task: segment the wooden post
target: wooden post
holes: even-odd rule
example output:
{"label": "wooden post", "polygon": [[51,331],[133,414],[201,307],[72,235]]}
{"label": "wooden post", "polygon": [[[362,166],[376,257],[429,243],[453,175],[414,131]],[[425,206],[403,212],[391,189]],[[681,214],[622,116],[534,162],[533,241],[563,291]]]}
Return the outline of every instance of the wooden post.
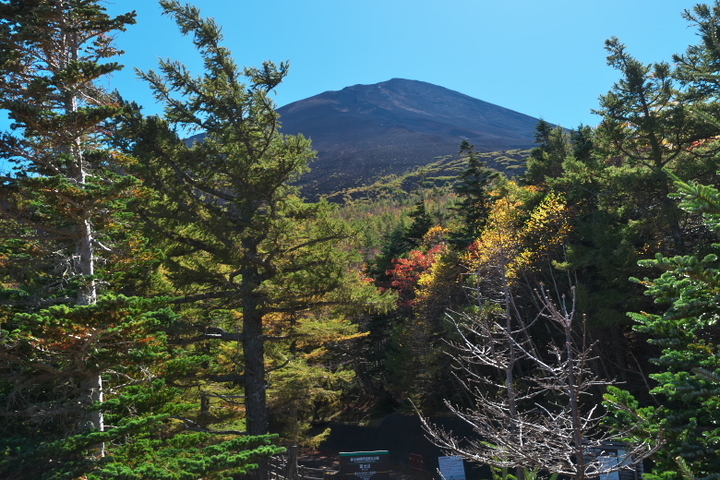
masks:
{"label": "wooden post", "polygon": [[287,451],[288,457],[286,468],[286,476],[287,480],[298,480],[298,466],[297,462],[298,458],[298,445],[293,445],[288,447]]}

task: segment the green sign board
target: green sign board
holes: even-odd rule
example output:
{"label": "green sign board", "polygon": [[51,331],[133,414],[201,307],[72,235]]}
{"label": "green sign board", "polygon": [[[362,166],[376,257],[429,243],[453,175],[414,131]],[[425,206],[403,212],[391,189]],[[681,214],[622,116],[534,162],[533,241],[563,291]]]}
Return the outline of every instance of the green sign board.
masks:
{"label": "green sign board", "polygon": [[376,451],[346,452],[339,452],[339,460],[340,474],[343,480],[388,480],[390,471],[389,451],[385,450],[380,450]]}

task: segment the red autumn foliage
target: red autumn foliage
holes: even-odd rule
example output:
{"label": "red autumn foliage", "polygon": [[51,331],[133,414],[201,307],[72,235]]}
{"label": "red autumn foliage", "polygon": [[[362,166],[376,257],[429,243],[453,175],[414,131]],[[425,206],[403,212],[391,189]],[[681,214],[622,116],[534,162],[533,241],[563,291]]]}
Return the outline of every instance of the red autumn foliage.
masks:
{"label": "red autumn foliage", "polygon": [[409,252],[406,258],[393,259],[393,268],[386,272],[390,277],[390,286],[399,292],[399,307],[408,307],[412,306],[415,295],[415,290],[419,279],[435,262],[441,253],[445,251],[445,247],[442,243],[432,247],[425,252],[418,250],[413,250]]}

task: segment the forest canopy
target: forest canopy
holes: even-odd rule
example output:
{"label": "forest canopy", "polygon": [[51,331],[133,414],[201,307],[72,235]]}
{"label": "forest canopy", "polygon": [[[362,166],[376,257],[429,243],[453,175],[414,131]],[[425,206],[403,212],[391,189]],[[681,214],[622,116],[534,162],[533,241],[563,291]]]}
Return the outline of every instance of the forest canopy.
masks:
{"label": "forest canopy", "polygon": [[[700,40],[664,62],[643,64],[616,37],[606,40],[607,61],[619,78],[597,105],[600,124],[571,129],[541,121],[536,127],[536,147],[525,155],[523,168],[499,172],[486,165],[487,155],[459,137],[456,155],[406,176],[312,202],[296,184],[316,156],[309,138],[284,134],[272,95],[289,73],[288,62],[241,68],[223,42],[222,27],[189,4],[160,0],[164,12],[195,47],[204,69],[194,74],[178,59],[161,60],[156,70],[137,71],[165,111],[149,116],[134,101],[106,88],[119,68],[123,32],[137,22],[133,12],[111,17],[100,0],[4,0],[0,2],[0,106],[12,123],[0,136],[0,158],[13,166],[0,174],[0,477],[8,479],[231,479],[251,474],[267,479],[269,458],[322,444],[333,421],[360,422],[396,412],[420,416],[436,445],[490,467],[505,480],[560,475],[583,480],[649,460],[648,480],[720,479],[720,354],[718,350],[720,111],[720,3],[700,4],[682,13]],[[449,413],[472,425],[476,436],[463,442],[427,419]],[[604,447],[621,444],[630,453],[618,464],[607,465]],[[180,132],[202,130],[203,141],[189,142]],[[516,161],[521,151],[493,153]]]}

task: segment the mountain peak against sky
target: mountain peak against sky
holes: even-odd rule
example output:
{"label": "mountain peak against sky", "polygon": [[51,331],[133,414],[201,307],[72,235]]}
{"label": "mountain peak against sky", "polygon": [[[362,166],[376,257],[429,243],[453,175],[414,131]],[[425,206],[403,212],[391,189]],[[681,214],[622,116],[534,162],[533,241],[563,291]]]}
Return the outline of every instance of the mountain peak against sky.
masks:
{"label": "mountain peak against sky", "polygon": [[[379,108],[384,108],[390,111],[397,110],[412,115],[416,114],[444,118],[453,113],[453,105],[457,106],[457,102],[465,100],[471,102],[475,100],[462,94],[424,82],[412,80],[399,79],[395,78],[387,81],[371,85],[357,85],[346,88],[337,93],[348,95],[354,94],[359,101],[365,101]],[[449,102],[449,98],[453,98],[453,102]]]}
{"label": "mountain peak against sky", "polygon": [[[394,114],[401,118],[409,117],[434,118],[434,123],[450,123],[455,127],[464,125],[469,136],[475,138],[488,137],[489,145],[475,144],[480,151],[493,151],[498,149],[498,140],[508,134],[507,130],[517,133],[518,123],[523,124],[530,123],[534,129],[538,119],[438,86],[422,81],[394,78],[388,81],[368,85],[360,84],[344,88],[338,91],[329,91],[288,105],[280,109],[281,115],[298,114],[307,110],[313,110],[321,106],[332,106],[337,112],[352,114],[369,115],[380,109]],[[533,143],[532,134],[529,139],[529,144]],[[290,126],[285,121],[286,131]],[[434,128],[430,133],[439,133]],[[513,138],[513,149],[516,142]],[[478,137],[478,133],[486,134]]]}
{"label": "mountain peak against sky", "polygon": [[332,189],[338,190],[357,186],[363,182],[393,173],[397,174],[433,162],[439,157],[456,154],[462,139],[475,145],[477,151],[488,152],[530,148],[534,146],[534,134],[538,119],[438,86],[420,81],[395,78],[378,84],[349,86],[338,91],[329,91],[279,108],[283,133],[302,134],[312,139],[314,148],[318,151],[318,158],[312,165],[312,171],[304,180],[313,191],[328,191],[324,184],[332,179]]}

